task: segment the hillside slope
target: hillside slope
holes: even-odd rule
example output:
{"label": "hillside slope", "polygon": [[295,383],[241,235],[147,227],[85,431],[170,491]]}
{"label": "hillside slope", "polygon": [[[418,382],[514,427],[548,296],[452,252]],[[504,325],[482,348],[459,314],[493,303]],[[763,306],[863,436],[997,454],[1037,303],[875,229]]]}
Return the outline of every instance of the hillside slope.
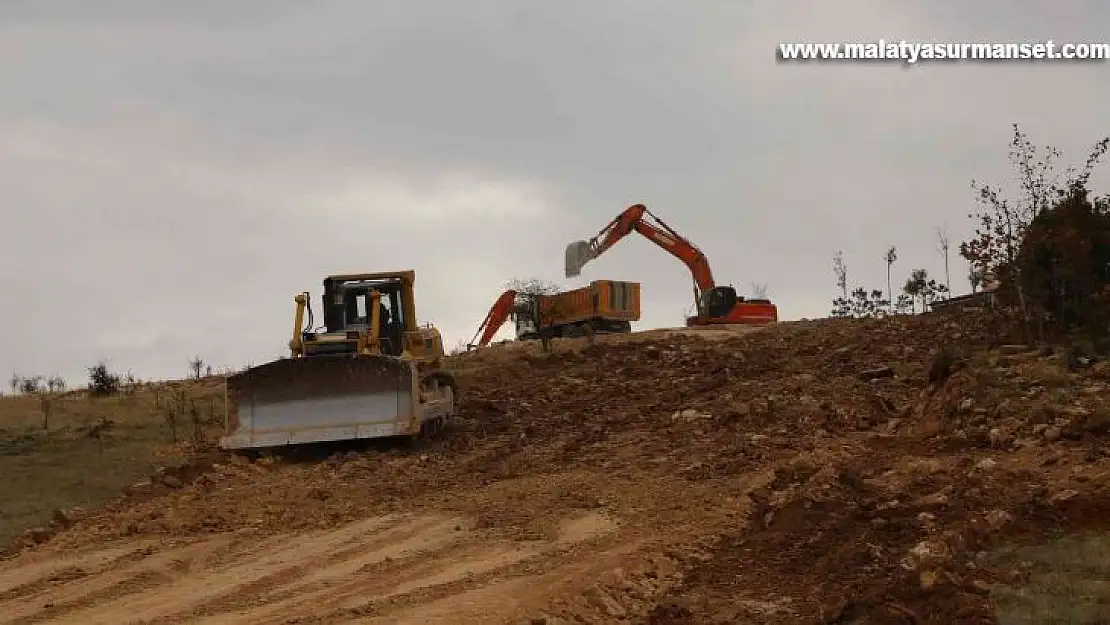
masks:
{"label": "hillside slope", "polygon": [[[1102,528],[1107,518],[1109,460],[1102,446],[1110,429],[1107,362],[1069,368],[1063,354],[990,349],[984,322],[933,315],[884,321],[828,321],[787,324],[741,335],[727,332],[668,334],[564,345],[551,355],[516,347],[462,355],[452,363],[464,392],[460,425],[439,441],[334,454],[326,459],[199,460],[83,519],[0,566],[1,622],[112,623],[318,623],[600,622],[701,623],[995,622],[991,599],[1028,616],[1041,607],[1007,603],[1007,590],[1038,572],[997,554],[1001,544],[1035,542],[1047,534]],[[944,344],[958,345],[964,355],[938,368],[935,351]]]}

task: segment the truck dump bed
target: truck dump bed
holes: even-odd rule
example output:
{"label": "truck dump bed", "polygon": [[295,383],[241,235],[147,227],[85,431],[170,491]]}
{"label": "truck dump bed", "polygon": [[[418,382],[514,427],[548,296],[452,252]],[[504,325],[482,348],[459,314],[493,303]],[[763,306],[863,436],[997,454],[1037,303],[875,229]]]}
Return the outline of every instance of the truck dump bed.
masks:
{"label": "truck dump bed", "polygon": [[616,323],[626,327],[629,322],[640,320],[640,284],[636,282],[598,280],[591,282],[588,286],[552,295],[544,296],[540,299],[541,317],[546,325],[562,326],[590,321]]}

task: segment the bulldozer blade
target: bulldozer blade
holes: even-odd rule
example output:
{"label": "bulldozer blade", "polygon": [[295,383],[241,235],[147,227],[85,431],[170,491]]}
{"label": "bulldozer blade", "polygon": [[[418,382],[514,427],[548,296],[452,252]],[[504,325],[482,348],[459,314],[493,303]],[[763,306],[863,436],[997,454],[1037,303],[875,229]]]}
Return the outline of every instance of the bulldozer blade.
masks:
{"label": "bulldozer blade", "polygon": [[414,362],[386,356],[358,355],[335,355],[276,360],[229,377],[226,384],[227,432],[220,445],[226,449],[264,448],[307,443],[384,437],[417,433],[419,429],[419,376]]}
{"label": "bulldozer blade", "polygon": [[582,268],[592,257],[590,246],[588,242],[579,240],[571,243],[567,246],[565,254],[565,277],[579,277]]}

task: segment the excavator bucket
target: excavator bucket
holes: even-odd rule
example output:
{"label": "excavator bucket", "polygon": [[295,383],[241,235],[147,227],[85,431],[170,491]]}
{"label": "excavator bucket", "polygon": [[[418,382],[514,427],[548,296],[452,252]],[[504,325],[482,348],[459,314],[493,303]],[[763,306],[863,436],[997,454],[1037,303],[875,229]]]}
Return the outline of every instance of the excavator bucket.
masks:
{"label": "excavator bucket", "polygon": [[582,240],[573,242],[567,246],[565,254],[565,277],[576,277],[580,275],[582,267],[592,259],[591,249],[588,242]]}
{"label": "excavator bucket", "polygon": [[264,448],[296,444],[413,434],[418,432],[419,377],[414,362],[388,356],[347,354],[283,359],[252,368],[227,379],[227,423],[229,434],[220,443],[226,449]]}

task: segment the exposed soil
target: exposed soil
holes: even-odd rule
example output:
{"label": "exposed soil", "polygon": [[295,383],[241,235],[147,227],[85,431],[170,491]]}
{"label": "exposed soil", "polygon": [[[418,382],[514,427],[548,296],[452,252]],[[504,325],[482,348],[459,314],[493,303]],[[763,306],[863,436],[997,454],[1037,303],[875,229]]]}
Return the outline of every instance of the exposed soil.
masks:
{"label": "exposed soil", "polygon": [[667,333],[563,342],[552,355],[505,345],[454,359],[463,398],[461,422],[435,442],[336,453],[324,459],[208,457],[183,470],[166,472],[104,509],[22,538],[23,552],[0,565],[0,622],[9,623],[986,623],[997,622],[990,600],[995,584],[1017,585],[1028,571],[987,555],[1001,545],[1039,542],[1048,534],[1099,529],[1110,520],[1109,458],[1103,446],[1110,432],[1110,363],[999,345],[985,320],[929,315],[903,319],[791,323],[762,330]]}

